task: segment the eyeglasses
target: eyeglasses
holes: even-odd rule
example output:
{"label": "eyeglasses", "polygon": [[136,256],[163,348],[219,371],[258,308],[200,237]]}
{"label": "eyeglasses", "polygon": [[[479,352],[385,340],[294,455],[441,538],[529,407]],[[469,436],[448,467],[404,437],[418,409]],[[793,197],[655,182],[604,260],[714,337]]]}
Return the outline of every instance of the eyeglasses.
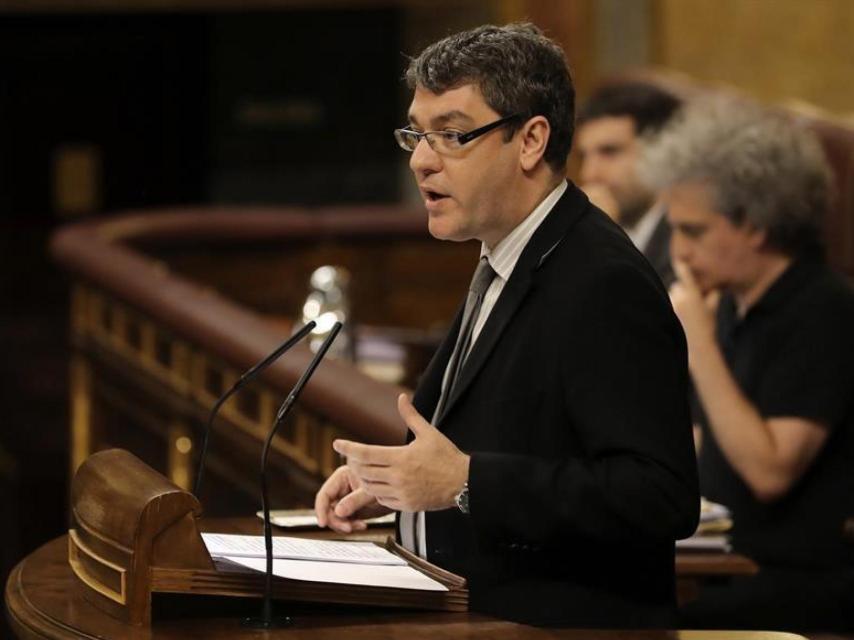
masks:
{"label": "eyeglasses", "polygon": [[513,114],[468,132],[461,132],[449,130],[420,132],[405,128],[394,130],[394,135],[400,147],[406,151],[413,152],[422,139],[426,139],[431,148],[438,153],[452,153],[459,150],[462,146],[479,137],[518,118],[520,114]]}

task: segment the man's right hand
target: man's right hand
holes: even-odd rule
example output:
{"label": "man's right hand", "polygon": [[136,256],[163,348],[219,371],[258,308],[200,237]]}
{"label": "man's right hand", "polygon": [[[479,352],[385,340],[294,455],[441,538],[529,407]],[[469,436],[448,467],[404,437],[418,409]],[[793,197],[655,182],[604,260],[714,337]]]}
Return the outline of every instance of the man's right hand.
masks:
{"label": "man's right hand", "polygon": [[379,504],[376,499],[365,492],[356,476],[345,465],[340,467],[327,479],[318,492],[315,499],[315,509],[319,527],[328,527],[340,533],[349,533],[366,529],[366,519],[387,515],[391,510]]}

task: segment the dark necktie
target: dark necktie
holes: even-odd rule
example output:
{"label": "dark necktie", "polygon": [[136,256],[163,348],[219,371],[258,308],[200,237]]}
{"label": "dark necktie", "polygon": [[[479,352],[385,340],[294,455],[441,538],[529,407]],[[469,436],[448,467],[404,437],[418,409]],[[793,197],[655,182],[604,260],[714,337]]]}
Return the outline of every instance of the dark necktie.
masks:
{"label": "dark necktie", "polygon": [[448,365],[447,374],[447,380],[443,388],[432,420],[433,424],[437,422],[443,411],[461,371],[467,355],[471,347],[473,329],[478,318],[485,294],[496,274],[489,262],[487,256],[482,256],[472,279],[469,289],[457,340]]}
{"label": "dark necktie", "polygon": [[[483,256],[476,270],[469,288],[458,337],[447,368],[446,381],[443,387],[431,423],[436,424],[453,389],[471,344],[472,332],[480,311],[485,293],[496,274],[489,263],[487,256]],[[425,517],[423,513],[402,512],[400,520],[401,541],[404,547],[419,555],[419,532],[420,520]]]}

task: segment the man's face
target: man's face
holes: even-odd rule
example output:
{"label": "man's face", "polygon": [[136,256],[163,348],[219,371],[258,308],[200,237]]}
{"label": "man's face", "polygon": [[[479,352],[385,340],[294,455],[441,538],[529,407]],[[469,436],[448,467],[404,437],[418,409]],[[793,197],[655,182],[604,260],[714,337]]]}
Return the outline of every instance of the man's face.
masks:
{"label": "man's face", "polygon": [[606,188],[616,201],[619,208],[618,222],[631,227],[652,205],[653,195],[639,183],[636,171],[640,146],[634,122],[630,116],[606,116],[585,122],[577,131],[575,145],[578,151],[581,163],[580,174],[582,185],[598,185]]}
{"label": "man's face", "polygon": [[[429,231],[435,238],[461,241],[475,238],[493,246],[515,225],[506,228],[514,207],[514,186],[520,174],[518,134],[505,143],[505,129],[499,128],[469,142],[453,153],[439,153],[433,150],[426,140],[421,140],[411,157],[410,165],[427,209]],[[486,104],[479,89],[473,85],[464,85],[437,95],[423,88],[417,88],[409,110],[410,128],[419,131],[434,131],[447,130],[467,132],[497,120],[502,117]]]}
{"label": "man's face", "polygon": [[748,224],[735,225],[724,215],[716,210],[711,187],[700,183],[685,183],[668,188],[662,195],[667,208],[667,214],[672,230],[670,250],[672,259],[684,262],[694,275],[701,289],[705,292],[715,289],[738,290],[749,287],[756,276],[764,234]]}

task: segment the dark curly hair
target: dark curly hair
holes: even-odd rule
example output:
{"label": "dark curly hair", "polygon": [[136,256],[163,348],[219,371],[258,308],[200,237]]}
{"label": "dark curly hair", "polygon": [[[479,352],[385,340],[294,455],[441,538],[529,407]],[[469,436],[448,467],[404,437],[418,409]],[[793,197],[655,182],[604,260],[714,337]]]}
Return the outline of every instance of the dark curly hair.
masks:
{"label": "dark curly hair", "polygon": [[562,48],[531,23],[515,23],[504,26],[486,25],[450,36],[431,45],[410,61],[405,77],[409,88],[422,87],[436,94],[467,84],[473,84],[478,87],[487,105],[503,117],[519,113],[523,119],[508,126],[506,137],[508,141],[524,121],[540,114],[548,120],[551,131],[544,158],[554,172],[564,172],[574,131],[575,93],[569,69]]}
{"label": "dark curly hair", "polygon": [[601,85],[579,109],[577,123],[579,127],[588,122],[601,118],[627,116],[634,122],[637,135],[651,134],[661,129],[677,111],[681,104],[680,98],[655,86],[641,82],[618,82]]}

